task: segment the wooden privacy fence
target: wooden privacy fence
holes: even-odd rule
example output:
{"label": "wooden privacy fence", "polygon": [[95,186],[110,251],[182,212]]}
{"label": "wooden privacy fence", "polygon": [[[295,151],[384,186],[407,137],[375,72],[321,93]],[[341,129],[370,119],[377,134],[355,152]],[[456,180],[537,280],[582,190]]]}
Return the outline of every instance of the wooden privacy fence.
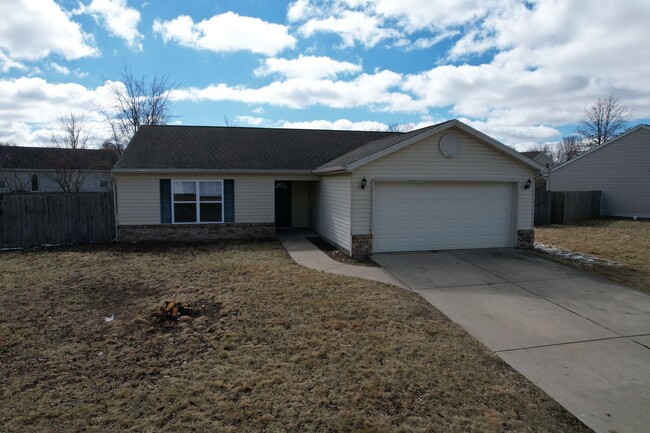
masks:
{"label": "wooden privacy fence", "polygon": [[569,224],[584,220],[592,219],[600,217],[600,207],[601,191],[546,191],[543,189],[536,189],[535,194],[535,209],[534,222],[535,226],[543,226],[551,224]]}
{"label": "wooden privacy fence", "polygon": [[114,202],[112,193],[80,192],[82,193],[25,193],[0,195],[0,248],[24,248],[45,245],[65,245],[108,241],[116,238]]}

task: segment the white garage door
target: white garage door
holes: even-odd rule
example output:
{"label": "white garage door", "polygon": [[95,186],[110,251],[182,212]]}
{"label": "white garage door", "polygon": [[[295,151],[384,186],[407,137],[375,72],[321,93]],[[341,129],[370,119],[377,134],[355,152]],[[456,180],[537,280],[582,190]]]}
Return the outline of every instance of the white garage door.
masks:
{"label": "white garage door", "polygon": [[412,251],[476,248],[510,247],[514,245],[513,226],[513,185],[505,183],[412,183],[375,183],[373,214],[373,252]]}

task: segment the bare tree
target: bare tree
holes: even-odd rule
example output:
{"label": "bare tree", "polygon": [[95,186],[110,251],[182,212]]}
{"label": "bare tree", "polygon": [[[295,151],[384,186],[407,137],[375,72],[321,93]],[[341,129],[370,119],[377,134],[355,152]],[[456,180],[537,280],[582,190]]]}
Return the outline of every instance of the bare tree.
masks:
{"label": "bare tree", "polygon": [[607,97],[601,97],[596,100],[593,105],[586,109],[584,115],[575,132],[582,137],[585,144],[585,148],[588,149],[598,146],[608,141],[623,132],[630,117],[630,109],[618,99],[610,95]]}
{"label": "bare tree", "polygon": [[105,142],[111,143],[109,147],[121,153],[126,147],[141,125],[162,125],[167,123],[174,117],[171,112],[171,102],[169,98],[171,93],[177,86],[173,83],[169,82],[168,77],[157,73],[150,79],[146,76],[136,76],[126,67],[120,76],[120,81],[116,82],[104,78],[110,90],[111,100],[107,105],[95,104],[110,126],[112,137]]}
{"label": "bare tree", "polygon": [[54,147],[72,149],[86,149],[90,138],[90,133],[86,131],[85,122],[85,118],[84,114],[68,113],[58,117],[58,124],[63,133],[61,136],[52,135],[49,140],[49,144]]}
{"label": "bare tree", "polygon": [[563,137],[561,142],[559,142],[556,148],[555,153],[553,158],[555,163],[561,163],[569,160],[579,155],[583,150],[584,146],[579,136],[573,135],[569,135],[571,136]]}
{"label": "bare tree", "polygon": [[224,125],[227,127],[238,127],[240,126],[238,121],[236,119],[230,118],[225,115],[223,116],[224,120]]}
{"label": "bare tree", "polygon": [[531,152],[540,152],[545,153],[550,156],[552,156],[552,152],[549,144],[547,143],[531,143],[528,147],[526,151]]}
{"label": "bare tree", "polygon": [[64,134],[58,136],[53,134],[45,143],[50,146],[58,149],[53,155],[52,166],[54,171],[45,175],[53,180],[59,185],[63,192],[77,192],[81,191],[84,181],[88,176],[90,172],[85,171],[82,163],[80,154],[82,150],[87,148],[90,135],[86,130],[85,123],[85,119],[83,115],[73,113],[69,113],[62,116],[58,119],[59,126]]}

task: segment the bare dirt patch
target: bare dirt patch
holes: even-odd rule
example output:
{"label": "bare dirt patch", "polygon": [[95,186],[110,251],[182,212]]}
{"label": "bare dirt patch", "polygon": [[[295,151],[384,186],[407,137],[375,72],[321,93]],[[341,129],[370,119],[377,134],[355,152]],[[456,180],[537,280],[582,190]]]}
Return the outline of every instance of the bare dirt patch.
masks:
{"label": "bare dirt patch", "polygon": [[550,255],[551,257],[561,262],[593,272],[616,282],[622,283],[643,291],[650,293],[650,225],[650,221],[640,221],[609,219],[600,219],[573,225],[561,225],[535,228],[535,234],[536,242],[577,253],[587,254],[605,261],[615,262],[614,266],[599,262],[593,263]]}
{"label": "bare dirt patch", "polygon": [[[119,245],[1,253],[0,258],[0,374],[3,378],[0,424],[5,432],[123,431],[128,432],[179,431],[261,432],[426,432],[435,431],[550,432],[589,431],[578,420],[414,293],[386,285],[318,272],[295,265],[277,242],[234,242],[214,245],[150,246]],[[203,314],[162,327],[152,321],[152,312],[169,299],[188,305],[206,305]]]}

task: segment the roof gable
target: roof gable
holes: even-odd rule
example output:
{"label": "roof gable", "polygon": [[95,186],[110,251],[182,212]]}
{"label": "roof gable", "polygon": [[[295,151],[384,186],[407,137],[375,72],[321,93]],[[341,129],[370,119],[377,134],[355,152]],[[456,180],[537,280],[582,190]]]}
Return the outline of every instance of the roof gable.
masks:
{"label": "roof gable", "polygon": [[321,166],[313,172],[317,174],[324,174],[332,172],[350,171],[404,148],[414,143],[451,128],[455,128],[471,136],[484,144],[505,155],[525,165],[538,171],[546,171],[546,167],[531,159],[524,156],[513,149],[497,141],[464,123],[456,119],[448,121],[375,142],[369,143]]}
{"label": "roof gable", "polygon": [[143,126],[138,131],[115,167],[114,171],[154,171],[158,170],[173,171],[225,170],[234,171],[305,171],[310,172],[315,168],[370,142],[402,134],[394,132],[348,131],[295,129],[227,127],[173,126]]}
{"label": "roof gable", "polygon": [[644,124],[639,124],[620,135],[616,137],[601,145],[591,149],[581,154],[576,157],[558,165],[552,168],[551,173],[566,166],[571,164],[600,150],[606,147],[639,130],[643,129],[650,130],[650,125]]}
{"label": "roof gable", "polygon": [[0,170],[52,170],[64,163],[67,168],[78,170],[94,170],[99,171],[110,170],[118,159],[118,153],[112,150],[96,149],[80,149],[58,148],[32,147],[10,146],[0,146]]}

